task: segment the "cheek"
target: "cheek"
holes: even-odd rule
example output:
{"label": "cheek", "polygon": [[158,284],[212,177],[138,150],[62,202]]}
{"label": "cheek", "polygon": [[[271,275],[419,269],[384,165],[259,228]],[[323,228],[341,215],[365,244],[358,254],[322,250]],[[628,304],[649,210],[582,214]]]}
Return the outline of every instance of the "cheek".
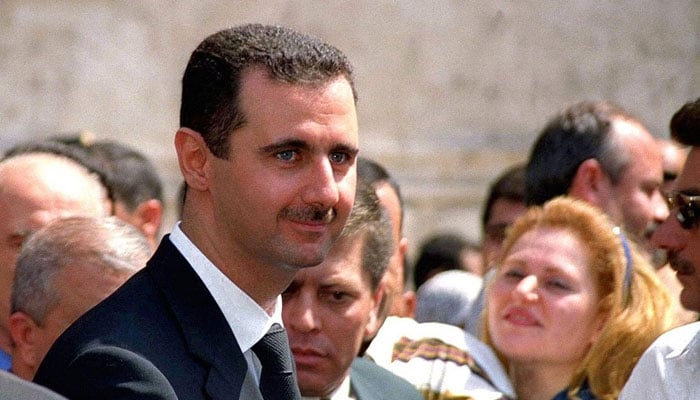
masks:
{"label": "cheek", "polygon": [[498,315],[505,305],[510,295],[510,290],[497,282],[495,282],[487,289],[486,298],[486,308],[488,312],[488,324],[495,322]]}
{"label": "cheek", "polygon": [[569,327],[563,332],[581,332],[582,334],[587,331],[580,328],[583,327],[590,327],[591,332],[597,324],[597,319],[596,306],[591,302],[584,300],[573,302],[552,302],[549,311],[552,318],[561,321],[561,327]]}
{"label": "cheek", "polygon": [[351,208],[354,201],[355,194],[356,190],[356,175],[353,173],[344,176],[337,184],[339,195],[339,201],[344,207]]}

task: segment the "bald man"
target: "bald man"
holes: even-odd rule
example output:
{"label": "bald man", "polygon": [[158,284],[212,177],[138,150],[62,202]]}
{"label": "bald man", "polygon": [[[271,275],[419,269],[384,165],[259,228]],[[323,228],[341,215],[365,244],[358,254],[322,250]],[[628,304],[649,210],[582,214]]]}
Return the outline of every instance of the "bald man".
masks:
{"label": "bald man", "polygon": [[0,161],[0,369],[10,369],[12,344],[9,330],[10,300],[11,288],[14,277],[16,258],[21,246],[29,234],[45,225],[56,218],[73,215],[103,216],[108,213],[109,203],[106,190],[98,178],[76,162],[62,156],[46,153],[26,153],[9,157]]}
{"label": "bald man", "polygon": [[151,247],[146,237],[135,227],[115,217],[101,218],[70,217],[56,219],[30,236],[18,255],[11,299],[10,329],[14,344],[11,371],[24,379],[32,380],[39,365],[57,337],[80,316],[112,293],[136,272],[144,266],[151,254]]}

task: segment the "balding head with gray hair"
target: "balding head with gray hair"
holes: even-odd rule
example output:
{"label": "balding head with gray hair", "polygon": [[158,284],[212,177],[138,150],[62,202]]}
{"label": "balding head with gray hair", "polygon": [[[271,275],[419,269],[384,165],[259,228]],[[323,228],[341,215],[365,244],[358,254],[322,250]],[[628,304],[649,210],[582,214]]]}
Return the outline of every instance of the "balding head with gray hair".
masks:
{"label": "balding head with gray hair", "polygon": [[[36,369],[53,342],[68,326],[89,309],[108,296],[134,273],[143,267],[150,256],[151,250],[148,242],[141,232],[129,224],[116,218],[69,217],[55,220],[31,235],[19,253],[11,299],[11,317],[10,328],[15,345],[12,370],[25,379],[31,379]],[[37,329],[33,339],[24,333],[28,329]],[[41,336],[37,344],[35,336]]]}

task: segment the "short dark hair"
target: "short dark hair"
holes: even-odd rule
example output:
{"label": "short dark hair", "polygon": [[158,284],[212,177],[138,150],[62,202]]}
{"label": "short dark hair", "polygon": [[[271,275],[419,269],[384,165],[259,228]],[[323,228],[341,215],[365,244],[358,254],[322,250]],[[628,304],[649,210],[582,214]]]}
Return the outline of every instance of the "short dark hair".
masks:
{"label": "short dark hair", "polygon": [[470,249],[478,250],[479,246],[475,243],[471,242],[461,235],[457,233],[449,232],[440,232],[432,235],[423,241],[420,248],[418,258],[414,266],[414,282],[416,290],[433,275],[438,272],[455,269],[465,270],[462,259],[462,251]]}
{"label": "short dark hair", "polygon": [[525,178],[526,164],[517,164],[510,167],[501,173],[494,182],[490,185],[487,199],[484,205],[482,216],[482,231],[485,231],[488,222],[491,216],[493,206],[497,200],[504,199],[516,202],[522,202],[524,205],[526,192],[525,183]]}
{"label": "short dark hair", "polygon": [[[404,202],[399,183],[390,175],[387,169],[376,161],[365,157],[360,156],[357,160],[357,173],[358,179],[367,182],[376,189],[378,185],[388,184],[396,194],[399,204],[400,211],[399,222],[399,231],[401,235],[403,234],[404,206]],[[403,281],[404,287],[408,285],[412,273],[410,264],[406,255],[403,258]]]}
{"label": "short dark hair", "polygon": [[393,189],[397,196],[400,208],[400,231],[402,230],[404,213],[404,203],[399,184],[389,173],[386,168],[374,160],[360,156],[357,160],[357,176],[374,187],[386,183]]}
{"label": "short dark hair", "polygon": [[634,121],[638,121],[615,104],[607,101],[585,101],[570,106],[549,121],[534,144],[531,152],[526,171],[526,205],[540,205],[557,196],[567,194],[574,176],[581,163],[589,159],[596,159],[614,184],[618,183],[630,160],[628,152],[611,133],[613,120],[617,118]]}
{"label": "short dark hair", "polygon": [[156,199],[163,203],[163,193],[162,182],[156,171],[155,167],[145,155],[126,145],[111,141],[98,141],[86,147],[90,154],[109,171],[110,183],[115,200],[122,202],[131,213],[143,202],[152,199]]}
{"label": "short dark hair", "polygon": [[345,227],[341,235],[341,239],[361,235],[362,245],[362,270],[370,279],[370,286],[373,292],[376,290],[387,269],[393,250],[392,224],[385,209],[381,206],[374,188],[368,183],[358,178],[354,204]]}
{"label": "short dark hair", "polygon": [[180,116],[180,126],[192,129],[200,133],[212,153],[219,158],[228,158],[228,139],[230,134],[245,123],[246,117],[240,108],[241,78],[246,71],[254,67],[264,67],[273,79],[294,84],[321,85],[341,76],[348,80],[356,100],[351,63],[340,50],[318,39],[285,27],[255,24],[248,24],[220,31],[206,38],[192,53],[183,77]]}
{"label": "short dark hair", "polygon": [[684,145],[691,146],[700,146],[700,97],[694,101],[689,102],[683,105],[672,117],[670,123],[670,130],[672,138]]}

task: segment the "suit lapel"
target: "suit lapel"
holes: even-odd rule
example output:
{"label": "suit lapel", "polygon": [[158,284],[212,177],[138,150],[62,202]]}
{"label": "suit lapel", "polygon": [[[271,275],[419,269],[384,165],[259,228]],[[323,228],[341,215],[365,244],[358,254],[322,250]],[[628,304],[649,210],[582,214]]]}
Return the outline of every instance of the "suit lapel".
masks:
{"label": "suit lapel", "polygon": [[163,240],[150,262],[148,270],[170,305],[172,311],[180,326],[189,351],[198,359],[210,366],[206,384],[206,391],[214,399],[238,399],[248,366],[235,337],[221,311],[206,287],[185,259],[166,236]]}

